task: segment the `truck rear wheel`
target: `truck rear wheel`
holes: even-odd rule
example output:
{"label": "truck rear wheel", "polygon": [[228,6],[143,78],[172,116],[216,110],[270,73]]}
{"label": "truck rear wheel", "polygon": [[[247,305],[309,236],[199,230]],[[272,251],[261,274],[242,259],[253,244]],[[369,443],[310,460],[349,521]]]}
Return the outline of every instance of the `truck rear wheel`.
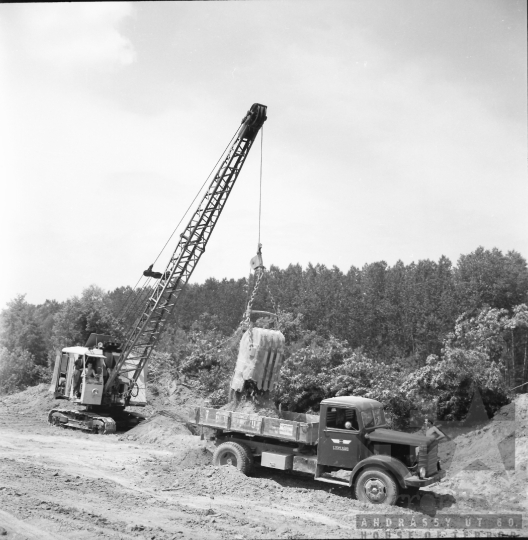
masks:
{"label": "truck rear wheel", "polygon": [[390,505],[395,504],[399,494],[398,486],[390,473],[378,468],[368,468],[360,473],[355,483],[355,496],[359,501],[373,504]]}
{"label": "truck rear wheel", "polygon": [[213,455],[213,464],[216,466],[230,465],[235,467],[247,476],[251,473],[253,466],[253,456],[249,448],[244,444],[233,442],[224,442],[217,447]]}

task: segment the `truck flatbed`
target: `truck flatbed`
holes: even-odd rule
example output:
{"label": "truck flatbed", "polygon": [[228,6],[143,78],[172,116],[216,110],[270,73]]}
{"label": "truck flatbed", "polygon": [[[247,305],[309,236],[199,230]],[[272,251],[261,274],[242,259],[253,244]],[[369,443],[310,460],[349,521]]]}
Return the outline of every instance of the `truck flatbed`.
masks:
{"label": "truck flatbed", "polygon": [[319,416],[301,413],[281,412],[280,418],[276,418],[253,414],[203,407],[198,407],[191,414],[190,421],[198,426],[230,432],[237,432],[257,436],[312,445],[318,442]]}

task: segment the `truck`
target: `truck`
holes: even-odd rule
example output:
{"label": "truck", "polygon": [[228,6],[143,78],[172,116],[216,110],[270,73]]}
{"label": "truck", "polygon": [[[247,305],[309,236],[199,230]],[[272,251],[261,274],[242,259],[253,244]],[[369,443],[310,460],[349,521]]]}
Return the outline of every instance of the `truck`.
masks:
{"label": "truck", "polygon": [[375,400],[356,396],[341,396],[326,399],[320,402],[320,415],[278,411],[278,417],[265,416],[207,407],[197,407],[190,413],[190,422],[196,425],[202,437],[212,441],[215,447],[212,459],[215,466],[230,465],[249,475],[255,465],[285,471],[295,471],[313,476],[314,480],[348,487],[359,501],[393,506],[402,490],[413,491],[440,481],[446,475],[438,458],[438,443],[435,436],[403,432],[390,429],[381,403]]}

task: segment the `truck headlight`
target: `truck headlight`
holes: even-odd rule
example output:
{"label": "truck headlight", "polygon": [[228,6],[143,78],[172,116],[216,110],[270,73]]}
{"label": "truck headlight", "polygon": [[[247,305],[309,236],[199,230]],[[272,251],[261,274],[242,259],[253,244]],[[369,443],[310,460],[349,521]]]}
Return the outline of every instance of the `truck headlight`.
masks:
{"label": "truck headlight", "polygon": [[423,467],[422,466],[419,470],[419,475],[421,479],[425,478],[426,474],[426,469]]}

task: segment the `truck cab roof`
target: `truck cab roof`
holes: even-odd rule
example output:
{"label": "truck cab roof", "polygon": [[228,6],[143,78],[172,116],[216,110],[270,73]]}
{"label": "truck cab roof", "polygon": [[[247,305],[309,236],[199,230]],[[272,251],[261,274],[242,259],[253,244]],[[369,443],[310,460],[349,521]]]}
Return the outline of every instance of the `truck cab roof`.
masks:
{"label": "truck cab roof", "polygon": [[356,396],[339,396],[332,398],[328,398],[321,401],[321,405],[354,407],[359,410],[363,410],[375,408],[382,407],[381,403],[373,399],[360,397]]}

